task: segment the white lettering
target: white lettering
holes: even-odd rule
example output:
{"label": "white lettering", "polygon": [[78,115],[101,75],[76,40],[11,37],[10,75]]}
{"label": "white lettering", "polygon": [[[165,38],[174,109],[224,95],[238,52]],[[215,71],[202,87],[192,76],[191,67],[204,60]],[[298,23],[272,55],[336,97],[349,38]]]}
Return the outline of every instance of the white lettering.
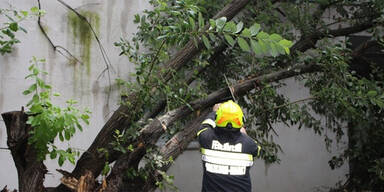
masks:
{"label": "white lettering", "polygon": [[230,145],[229,143],[225,143],[222,145],[219,141],[215,140],[213,140],[212,143],[212,149],[220,150],[225,151],[241,152],[242,150],[242,145],[243,144],[239,143],[235,145]]}

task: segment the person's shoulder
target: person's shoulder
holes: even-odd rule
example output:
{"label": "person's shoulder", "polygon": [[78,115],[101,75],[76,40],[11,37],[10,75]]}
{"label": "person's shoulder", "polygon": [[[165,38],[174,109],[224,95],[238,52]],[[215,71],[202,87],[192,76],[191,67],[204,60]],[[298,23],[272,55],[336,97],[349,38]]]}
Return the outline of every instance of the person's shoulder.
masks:
{"label": "person's shoulder", "polygon": [[214,128],[210,127],[212,126],[207,125],[205,126],[204,126],[198,131],[197,136],[200,137],[206,137],[212,134]]}
{"label": "person's shoulder", "polygon": [[252,146],[258,146],[257,142],[249,136],[245,134],[242,134],[242,141],[246,144]]}

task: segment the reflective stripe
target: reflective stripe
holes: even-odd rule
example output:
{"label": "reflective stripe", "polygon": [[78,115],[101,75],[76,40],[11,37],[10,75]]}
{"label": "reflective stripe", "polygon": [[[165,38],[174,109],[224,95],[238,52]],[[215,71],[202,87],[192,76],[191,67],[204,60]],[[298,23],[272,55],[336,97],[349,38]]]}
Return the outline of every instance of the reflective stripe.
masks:
{"label": "reflective stripe", "polygon": [[202,124],[207,124],[211,126],[212,128],[216,127],[216,125],[215,121],[214,121],[211,119],[207,119],[203,121]]}
{"label": "reflective stripe", "polygon": [[233,166],[219,165],[206,162],[205,165],[207,171],[212,173],[230,175],[245,175],[246,171],[246,167],[244,166]]}
{"label": "reflective stripe", "polygon": [[253,156],[249,154],[241,153],[226,152],[222,151],[218,151],[207,149],[202,148],[201,150],[202,154],[202,160],[206,162],[222,165],[235,166],[252,166],[253,164]]}
{"label": "reflective stripe", "polygon": [[212,156],[202,155],[202,159],[203,161],[215,164],[223,165],[234,166],[251,166],[253,165],[253,161],[247,160],[231,159],[216,157]]}
{"label": "reflective stripe", "polygon": [[257,156],[259,157],[260,155],[261,148],[262,147],[258,146]]}
{"label": "reflective stripe", "polygon": [[208,129],[209,128],[205,128],[201,130],[197,133],[197,137],[198,136],[204,131]]}
{"label": "reflective stripe", "polygon": [[249,154],[243,153],[228,152],[224,151],[219,151],[202,148],[201,149],[201,153],[205,155],[218,157],[222,158],[235,159],[244,160],[253,161],[253,156]]}

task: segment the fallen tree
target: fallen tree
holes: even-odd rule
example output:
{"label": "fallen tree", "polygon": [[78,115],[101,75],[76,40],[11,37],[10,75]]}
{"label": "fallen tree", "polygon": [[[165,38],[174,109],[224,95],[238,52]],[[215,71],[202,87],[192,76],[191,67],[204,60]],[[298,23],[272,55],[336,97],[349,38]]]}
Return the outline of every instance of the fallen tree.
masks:
{"label": "fallen tree", "polygon": [[[155,9],[147,15],[146,25],[142,24],[135,43],[150,49],[142,55],[147,59],[140,60],[136,56],[139,50],[121,41],[122,54],[130,57],[142,72],[138,76],[137,88],[124,97],[124,103],[116,110],[103,127],[89,148],[81,156],[72,172],[63,172],[65,180],[62,185],[46,190],[55,191],[118,191],[125,185],[132,191],[153,191],[165,175],[161,175],[170,167],[169,157],[175,159],[193,139],[199,125],[211,106],[231,97],[231,90],[253,118],[249,119],[250,134],[264,146],[264,160],[273,162],[277,160],[276,154],[278,146],[268,139],[268,135],[273,132],[273,123],[302,124],[318,132],[322,132],[317,120],[308,113],[309,109],[330,118],[331,123],[326,125],[338,134],[342,131],[339,121],[358,122],[367,122],[373,119],[355,111],[366,110],[373,114],[372,118],[382,117],[382,86],[380,82],[380,71],[371,70],[374,64],[364,66],[370,70],[369,74],[355,75],[356,59],[365,53],[363,47],[378,45],[364,42],[352,50],[335,45],[326,40],[375,29],[381,24],[379,6],[373,1],[357,4],[341,1],[328,1],[315,4],[305,1],[302,7],[297,4],[283,1],[261,2],[252,2],[248,0],[234,0],[222,7],[214,1],[204,4],[193,4],[197,7],[204,7],[208,10],[190,15],[182,13],[189,7],[181,4],[176,8],[177,1],[166,4],[169,9]],[[28,143],[30,127],[26,122],[29,117],[23,111],[5,113],[2,115],[7,128],[8,144],[18,170],[20,191],[44,191],[43,183],[46,169],[42,161],[36,157],[33,146]],[[292,102],[273,91],[279,88],[281,80],[295,77],[305,77],[307,88],[311,90],[311,104],[302,109],[298,108],[298,102]],[[347,14],[340,10],[339,20],[348,19],[355,22],[343,28],[334,28],[335,23],[327,23],[319,18],[326,10],[351,6],[360,11],[352,11]],[[277,26],[284,28],[287,21],[291,24],[291,28],[299,31],[300,36],[289,50],[276,42],[284,42],[282,37],[272,32],[279,32]],[[126,172],[140,173],[139,162],[145,158],[148,153],[160,154],[163,158],[162,164],[145,167],[144,176],[139,174],[132,178],[126,178]],[[113,143],[116,130],[125,134],[122,146],[126,151],[115,150]],[[195,87],[190,84],[200,82],[205,84],[205,94],[185,94]],[[103,183],[98,183],[93,180],[100,175],[105,167],[114,162],[113,166]],[[259,22],[259,15],[273,12],[279,16],[269,15],[275,23]],[[372,187],[380,190],[382,186],[374,173],[365,174],[376,178],[376,184],[363,183],[364,188]],[[172,23],[167,23],[168,18],[178,16],[180,21],[189,20],[188,27],[179,24],[177,19]],[[174,128],[175,122],[180,122],[184,125],[173,134],[166,131]],[[161,147],[157,143],[160,137],[169,134],[169,138]],[[299,6],[298,13],[305,13],[298,19],[294,17],[293,6]],[[255,21],[264,24],[263,29],[271,34],[259,32],[260,26],[252,25]],[[235,83],[228,85],[221,74],[227,74]],[[340,161],[345,161],[348,157],[349,151],[340,156]],[[237,23],[229,23],[242,10],[242,15],[237,17]],[[150,18],[151,13],[161,15],[157,20]],[[318,10],[310,13],[306,4]],[[375,11],[367,12],[365,8],[375,6]],[[351,184],[345,187],[353,189],[361,186]],[[162,30],[152,26],[156,24],[164,25]],[[169,55],[169,59],[162,59],[159,55]],[[381,156],[375,153],[372,158],[376,160]],[[373,167],[381,165],[379,160],[377,164],[366,165]],[[356,175],[352,180],[360,179],[361,175]],[[219,10],[217,14],[211,15],[213,11]],[[170,26],[178,26],[176,31]],[[380,168],[375,169],[380,174]],[[290,52],[290,56],[283,55]],[[180,89],[185,91],[176,93]],[[275,65],[265,63],[278,63]],[[176,11],[178,15],[172,15]]]}

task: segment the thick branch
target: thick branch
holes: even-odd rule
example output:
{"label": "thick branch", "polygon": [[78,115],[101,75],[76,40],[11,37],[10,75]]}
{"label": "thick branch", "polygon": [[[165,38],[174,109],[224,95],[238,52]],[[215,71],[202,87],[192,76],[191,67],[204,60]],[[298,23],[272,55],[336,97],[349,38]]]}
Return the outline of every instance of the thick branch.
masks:
{"label": "thick branch", "polygon": [[315,47],[316,42],[321,39],[325,37],[333,37],[344,36],[364,31],[372,27],[377,24],[372,22],[368,23],[364,23],[348,27],[338,29],[334,30],[325,30],[314,33],[308,36],[303,36],[301,40],[300,40],[292,46],[291,50],[292,52],[296,51],[300,51],[303,52],[311,48]]}
{"label": "thick branch", "polygon": [[[162,146],[160,150],[160,154],[162,155],[164,160],[166,160],[170,158],[175,159],[186,149],[190,142],[194,140],[196,136],[196,134],[200,127],[202,122],[206,117],[211,110],[212,109],[208,108],[201,113],[200,113],[199,117],[196,118],[187,123],[188,126],[176,134],[169,140],[167,142],[164,146]],[[155,170],[148,179],[146,183],[141,188],[145,191],[154,191],[156,188],[155,181],[161,178],[157,171]],[[158,169],[162,171],[167,171],[171,165],[170,163],[158,168]]]}

